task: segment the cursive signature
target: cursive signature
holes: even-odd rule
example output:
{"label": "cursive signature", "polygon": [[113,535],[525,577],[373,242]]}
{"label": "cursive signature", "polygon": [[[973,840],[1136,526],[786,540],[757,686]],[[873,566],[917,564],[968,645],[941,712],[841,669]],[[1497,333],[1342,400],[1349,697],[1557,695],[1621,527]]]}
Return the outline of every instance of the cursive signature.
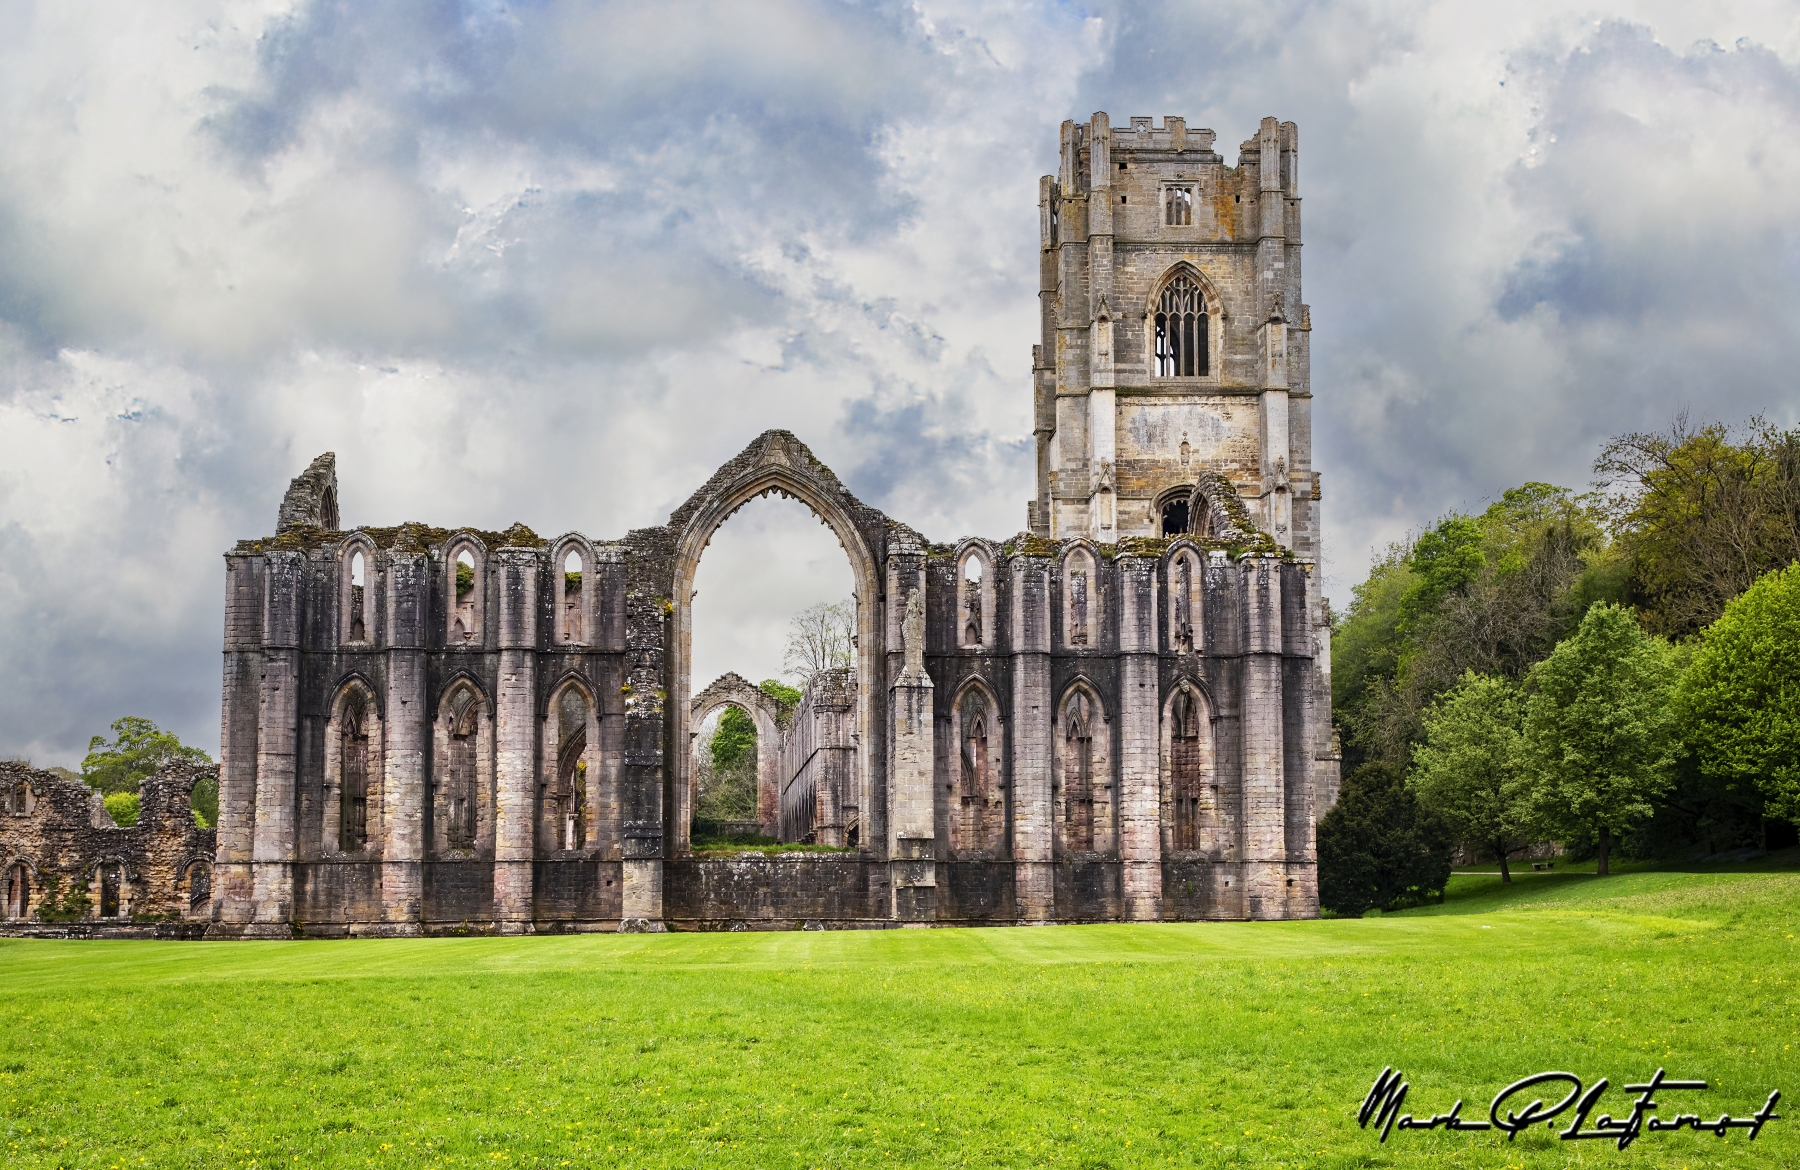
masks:
{"label": "cursive signature", "polygon": [[[1666,1120],[1652,1115],[1659,1107],[1656,1096],[1659,1091],[1706,1090],[1705,1080],[1670,1080],[1660,1067],[1647,1083],[1622,1085],[1624,1092],[1636,1094],[1629,1114],[1616,1120],[1611,1114],[1600,1114],[1589,1127],[1587,1120],[1610,1083],[1605,1077],[1585,1089],[1580,1078],[1569,1072],[1549,1071],[1522,1078],[1503,1088],[1491,1101],[1487,1121],[1463,1119],[1461,1098],[1447,1112],[1422,1118],[1400,1112],[1411,1086],[1390,1065],[1376,1079],[1358,1112],[1359,1127],[1378,1126],[1383,1143],[1394,1129],[1473,1131],[1499,1130],[1506,1133],[1509,1141],[1531,1125],[1546,1124],[1573,1109],[1568,1125],[1558,1134],[1563,1140],[1612,1139],[1622,1151],[1644,1133],[1685,1129],[1708,1132],[1722,1138],[1732,1129],[1745,1129],[1753,1141],[1766,1123],[1780,1117],[1773,1111],[1782,1093],[1773,1089],[1761,1109],[1747,1118],[1735,1118],[1725,1113],[1710,1122],[1698,1114],[1678,1113]],[[1566,1085],[1568,1090],[1554,1105],[1546,1105],[1544,1097],[1535,1095],[1517,1112],[1511,1105],[1539,1085],[1556,1085],[1550,1096]]]}

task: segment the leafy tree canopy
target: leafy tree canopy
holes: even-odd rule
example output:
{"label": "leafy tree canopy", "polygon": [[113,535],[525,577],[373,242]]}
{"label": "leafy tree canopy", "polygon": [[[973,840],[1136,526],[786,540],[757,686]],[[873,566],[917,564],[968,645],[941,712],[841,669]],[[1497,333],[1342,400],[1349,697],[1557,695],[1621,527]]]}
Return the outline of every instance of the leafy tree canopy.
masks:
{"label": "leafy tree canopy", "polygon": [[1605,603],[1589,609],[1576,632],[1531,670],[1523,736],[1536,777],[1535,804],[1547,823],[1572,836],[1597,832],[1600,844],[1599,872],[1606,873],[1610,839],[1652,815],[1652,801],[1667,789],[1678,743],[1670,699],[1679,670],[1666,642],[1645,634],[1630,609]]}
{"label": "leafy tree canopy", "polygon": [[727,706],[722,713],[710,745],[711,756],[715,769],[723,770],[731,768],[748,755],[753,761],[756,745],[756,730],[753,720],[737,706]]}
{"label": "leafy tree canopy", "polygon": [[1469,673],[1425,715],[1426,744],[1417,749],[1408,782],[1423,805],[1439,814],[1457,837],[1491,849],[1501,865],[1503,880],[1510,881],[1507,857],[1531,843],[1540,827],[1531,799],[1531,785],[1521,742],[1523,703],[1516,684],[1506,678]]}
{"label": "leafy tree canopy", "polygon": [[1800,822],[1800,562],[1759,578],[1747,591],[1727,604],[1722,615],[1707,629],[1676,694],[1676,709],[1703,770],[1713,776],[1751,782],[1761,789],[1773,814]]}
{"label": "leafy tree canopy", "polygon": [[1463,588],[1477,577],[1486,562],[1482,549],[1483,531],[1479,523],[1467,517],[1453,514],[1419,537],[1406,557],[1406,565],[1416,575],[1400,602],[1400,628],[1405,629],[1425,613],[1432,612],[1447,594]]}
{"label": "leafy tree canopy", "polygon": [[82,762],[82,780],[102,793],[137,792],[143,782],[165,765],[183,761],[208,766],[212,761],[204,751],[183,745],[175,734],[160,730],[151,719],[126,716],[110,725],[115,737],[110,743],[105,736],[92,736],[88,754]]}
{"label": "leafy tree canopy", "polygon": [[1681,416],[1665,432],[1621,434],[1607,443],[1593,465],[1607,487],[1607,521],[1631,558],[1631,599],[1652,631],[1676,638],[1692,637],[1723,612],[1726,603],[1766,572],[1800,559],[1800,431],[1783,431],[1755,418],[1739,433],[1716,422],[1697,427]]}

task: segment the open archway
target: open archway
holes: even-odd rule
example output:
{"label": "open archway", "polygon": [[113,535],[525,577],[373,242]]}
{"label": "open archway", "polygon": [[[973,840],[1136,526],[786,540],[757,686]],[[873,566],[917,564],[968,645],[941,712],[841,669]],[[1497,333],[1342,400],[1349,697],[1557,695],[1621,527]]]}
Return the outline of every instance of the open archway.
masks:
{"label": "open archway", "polygon": [[848,559],[855,600],[855,642],[854,763],[851,784],[864,825],[857,838],[866,848],[876,844],[875,752],[883,730],[875,701],[884,689],[884,610],[879,564],[886,518],[856,501],[833,475],[791,434],[777,431],[764,434],[671,517],[676,534],[671,593],[670,636],[665,665],[668,697],[669,765],[667,824],[671,856],[690,853],[690,826],[693,814],[694,755],[690,748],[694,717],[692,680],[695,588],[702,556],[721,526],[746,503],[766,495],[789,497],[805,505],[828,528]]}
{"label": "open archway", "polygon": [[[692,700],[690,719],[691,756],[706,751],[705,732],[714,717],[729,709],[741,711],[755,726],[756,799],[755,818],[761,828],[761,835],[775,837],[779,835],[780,803],[780,783],[785,778],[779,775],[781,739],[778,705],[774,699],[736,673],[727,673],[714,681]],[[690,768],[696,765],[690,758]]]}

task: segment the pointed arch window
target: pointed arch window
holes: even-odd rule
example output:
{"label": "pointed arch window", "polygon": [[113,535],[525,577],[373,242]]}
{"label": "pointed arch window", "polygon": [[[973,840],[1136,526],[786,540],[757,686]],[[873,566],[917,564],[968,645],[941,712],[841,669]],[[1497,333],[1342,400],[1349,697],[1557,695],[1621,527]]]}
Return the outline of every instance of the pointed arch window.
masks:
{"label": "pointed arch window", "polygon": [[964,647],[979,648],[989,643],[993,604],[993,595],[987,557],[977,549],[972,548],[963,554],[958,573],[958,644]]}
{"label": "pointed arch window", "polygon": [[360,642],[367,640],[367,614],[366,603],[367,563],[363,552],[359,550],[353,553],[350,564],[349,603],[349,641]]}
{"label": "pointed arch window", "polygon": [[546,804],[546,810],[551,848],[555,850],[577,850],[585,847],[587,835],[587,786],[588,706],[585,697],[577,687],[570,686],[563,691],[557,706],[558,739],[556,772]]}
{"label": "pointed arch window", "polygon": [[1200,741],[1200,706],[1193,692],[1184,688],[1176,696],[1173,709],[1172,746],[1172,768],[1174,815],[1174,849],[1191,851],[1200,849],[1200,816],[1202,769]]}
{"label": "pointed arch window", "polygon": [[369,715],[362,695],[353,693],[346,698],[342,717],[341,736],[340,848],[345,852],[359,852],[366,846],[368,832],[369,766]]}
{"label": "pointed arch window", "polygon": [[1169,281],[1159,298],[1154,316],[1155,356],[1155,373],[1157,377],[1196,377],[1209,375],[1208,328],[1207,307],[1199,285],[1190,275],[1182,274]]}
{"label": "pointed arch window", "polygon": [[450,698],[447,791],[447,815],[446,839],[449,849],[470,849],[475,845],[477,813],[477,764],[479,703],[472,688],[463,684]]}
{"label": "pointed arch window", "polygon": [[1094,743],[1092,723],[1093,714],[1087,695],[1077,692],[1069,702],[1066,722],[1065,791],[1066,845],[1069,850],[1084,852],[1094,850]]}

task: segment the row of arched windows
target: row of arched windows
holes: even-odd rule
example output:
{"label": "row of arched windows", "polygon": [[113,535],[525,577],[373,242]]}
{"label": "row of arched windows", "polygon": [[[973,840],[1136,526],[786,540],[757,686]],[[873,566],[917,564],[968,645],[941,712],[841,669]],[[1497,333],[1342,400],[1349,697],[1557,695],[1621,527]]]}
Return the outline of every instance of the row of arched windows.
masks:
{"label": "row of arched windows", "polygon": [[[429,786],[432,848],[440,856],[458,856],[491,847],[494,823],[494,788],[492,723],[488,705],[473,680],[465,677],[453,682],[442,698],[434,725],[434,759]],[[359,677],[342,686],[327,723],[329,747],[323,785],[321,847],[326,854],[363,854],[379,848],[384,812],[382,800],[382,722],[372,690]],[[543,724],[545,772],[538,786],[538,848],[545,851],[581,850],[599,844],[594,830],[598,793],[589,782],[596,757],[597,708],[587,687],[572,678],[557,691]]]}
{"label": "row of arched windows", "polygon": [[[1066,553],[1059,569],[1062,594],[1060,645],[1072,649],[1099,649],[1099,618],[1103,611],[1095,557],[1086,546],[1077,544]],[[1168,615],[1168,646],[1178,653],[1193,653],[1201,648],[1201,614],[1203,567],[1198,550],[1182,546],[1171,555],[1166,566],[1162,607]],[[957,577],[958,646],[964,648],[991,648],[994,644],[995,597],[990,557],[979,544],[971,544],[959,554]]]}
{"label": "row of arched windows", "polygon": [[[1052,775],[1052,800],[1058,851],[1073,853],[1112,853],[1118,848],[1118,802],[1113,770],[1109,720],[1095,691],[1081,682],[1070,687],[1057,710]],[[951,853],[963,859],[1006,856],[1010,850],[1011,799],[1005,780],[1004,749],[998,729],[999,707],[981,685],[969,685],[953,708],[953,732],[957,745],[956,775],[948,787],[948,830]],[[1174,851],[1207,849],[1213,761],[1205,698],[1192,684],[1178,686],[1166,707],[1163,794],[1166,811],[1166,846]]]}
{"label": "row of arched windows", "polygon": [[[554,643],[577,645],[589,643],[594,599],[594,574],[590,571],[593,552],[576,538],[565,538],[555,546],[551,560],[554,621],[551,634]],[[471,538],[453,542],[448,548],[445,565],[445,595],[448,599],[445,637],[447,646],[482,646],[487,594],[485,586],[485,550]],[[376,593],[371,587],[378,555],[372,541],[354,535],[341,552],[340,610],[343,616],[339,642],[352,645],[376,640]]]}
{"label": "row of arched windows", "polygon": [[[35,872],[25,860],[15,860],[6,866],[0,880],[4,918],[15,921],[27,919],[48,902],[55,901],[60,912],[69,909],[68,883],[76,883],[76,891],[87,893],[90,918],[128,920],[140,876],[131,873],[123,860],[108,858],[95,862],[78,874],[51,873],[36,882],[38,894],[33,898]],[[211,901],[211,863],[204,859],[191,859],[179,868],[175,881],[175,893],[185,894],[190,913],[203,911]]]}

